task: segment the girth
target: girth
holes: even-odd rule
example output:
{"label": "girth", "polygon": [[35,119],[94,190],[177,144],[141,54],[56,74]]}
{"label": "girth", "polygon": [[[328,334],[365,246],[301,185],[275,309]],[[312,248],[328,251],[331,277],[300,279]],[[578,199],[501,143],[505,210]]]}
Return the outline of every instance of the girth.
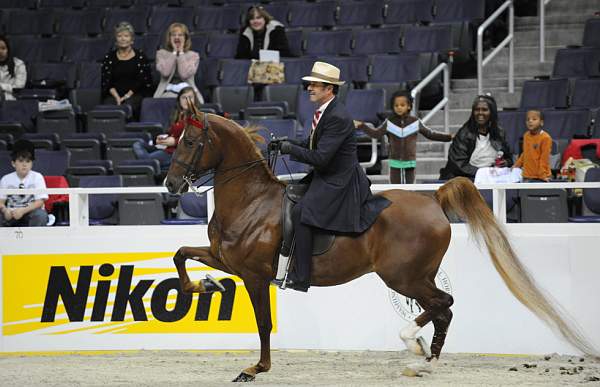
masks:
{"label": "girth", "polygon": [[[282,229],[283,239],[280,254],[287,257],[290,253],[294,239],[294,233],[292,217],[292,211],[294,206],[304,195],[308,188],[308,184],[287,184],[282,203]],[[331,247],[335,240],[335,234],[316,229],[313,233],[313,237],[312,256],[325,254]]]}

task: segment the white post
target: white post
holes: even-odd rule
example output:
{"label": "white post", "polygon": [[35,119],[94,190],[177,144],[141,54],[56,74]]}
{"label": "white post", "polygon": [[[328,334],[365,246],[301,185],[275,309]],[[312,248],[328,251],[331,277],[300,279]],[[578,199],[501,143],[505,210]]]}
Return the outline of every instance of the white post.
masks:
{"label": "white post", "polygon": [[69,195],[69,215],[70,227],[89,227],[89,195],[86,193],[75,193],[71,192]]}
{"label": "white post", "polygon": [[543,63],[545,60],[545,0],[539,0],[538,10],[539,18],[539,28],[540,32],[539,37],[539,61]]}
{"label": "white post", "polygon": [[509,59],[508,80],[508,89],[509,93],[514,93],[514,5],[515,4],[511,3],[509,9],[509,34],[511,37],[509,44]]}
{"label": "white post", "polygon": [[210,191],[205,191],[206,195],[207,203],[207,214],[208,220],[209,222],[214,213],[215,209],[214,194],[214,190],[208,190]]}
{"label": "white post", "polygon": [[498,221],[502,224],[506,224],[507,219],[506,218],[506,190],[502,188],[495,188],[492,190],[493,196],[493,211]]}

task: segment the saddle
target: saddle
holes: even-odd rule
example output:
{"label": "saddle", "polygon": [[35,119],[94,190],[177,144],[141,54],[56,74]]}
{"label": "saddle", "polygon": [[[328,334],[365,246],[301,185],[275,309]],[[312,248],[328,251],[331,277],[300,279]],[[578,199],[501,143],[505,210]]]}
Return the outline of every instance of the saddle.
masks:
{"label": "saddle", "polygon": [[[288,184],[285,191],[282,206],[282,214],[283,240],[280,252],[282,256],[289,257],[294,241],[294,234],[292,216],[292,210],[295,204],[303,197],[307,190],[309,184]],[[335,234],[324,231],[317,231],[313,232],[313,239],[312,256],[321,255],[327,252],[333,244],[335,239]]]}

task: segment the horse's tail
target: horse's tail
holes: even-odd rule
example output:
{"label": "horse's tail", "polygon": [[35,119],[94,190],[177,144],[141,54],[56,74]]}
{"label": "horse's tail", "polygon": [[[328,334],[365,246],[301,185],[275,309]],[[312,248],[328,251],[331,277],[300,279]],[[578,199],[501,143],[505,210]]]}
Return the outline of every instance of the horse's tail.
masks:
{"label": "horse's tail", "polygon": [[468,178],[458,177],[449,181],[439,188],[435,196],[446,214],[454,214],[467,222],[471,233],[484,241],[494,266],[513,295],[524,305],[552,328],[559,331],[567,341],[584,353],[594,356],[599,356],[597,351],[590,345],[586,341],[576,328],[570,326],[559,310],[552,306],[547,297],[538,289],[530,275],[517,257],[502,227],[498,224],[494,215],[487,205],[475,186]]}

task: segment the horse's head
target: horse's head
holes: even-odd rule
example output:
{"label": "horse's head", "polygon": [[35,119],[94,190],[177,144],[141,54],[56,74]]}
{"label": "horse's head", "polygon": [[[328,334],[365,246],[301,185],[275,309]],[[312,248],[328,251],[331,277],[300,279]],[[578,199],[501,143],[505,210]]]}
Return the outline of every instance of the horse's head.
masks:
{"label": "horse's head", "polygon": [[191,116],[187,118],[185,128],[179,141],[176,150],[172,157],[172,161],[167,176],[165,184],[170,193],[180,193],[185,191],[191,183],[207,171],[215,167],[218,163],[219,157],[210,134],[209,125],[207,114],[200,113],[193,109]]}

